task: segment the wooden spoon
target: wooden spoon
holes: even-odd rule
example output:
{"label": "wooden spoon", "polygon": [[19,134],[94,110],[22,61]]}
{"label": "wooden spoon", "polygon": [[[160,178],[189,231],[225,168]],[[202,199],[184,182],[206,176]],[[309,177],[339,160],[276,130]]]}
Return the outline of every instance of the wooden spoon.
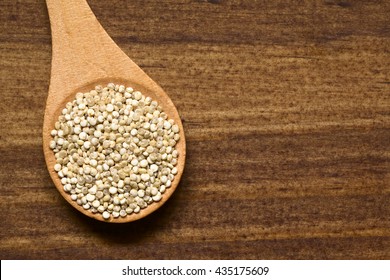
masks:
{"label": "wooden spoon", "polygon": [[[185,140],[182,123],[176,108],[168,95],[123,52],[112,40],[99,23],[85,0],[46,0],[50,18],[52,38],[52,62],[50,86],[44,115],[43,134],[43,148],[48,170],[56,187],[61,194],[71,205],[84,214],[97,220],[115,223],[122,223],[134,221],[144,217],[153,212],[166,202],[176,189],[184,169],[186,149]],[[64,191],[57,173],[54,169],[55,159],[53,152],[48,145],[52,139],[50,133],[52,129],[66,103],[74,99],[77,92],[88,92],[98,85],[106,86],[109,82],[125,85],[139,91],[157,101],[169,117],[173,119],[180,129],[180,139],[175,147],[179,153],[177,166],[178,172],[170,188],[166,190],[159,202],[154,202],[138,213],[128,215],[124,218],[111,218],[105,221],[100,213],[94,214],[84,209],[71,199],[69,194]]]}

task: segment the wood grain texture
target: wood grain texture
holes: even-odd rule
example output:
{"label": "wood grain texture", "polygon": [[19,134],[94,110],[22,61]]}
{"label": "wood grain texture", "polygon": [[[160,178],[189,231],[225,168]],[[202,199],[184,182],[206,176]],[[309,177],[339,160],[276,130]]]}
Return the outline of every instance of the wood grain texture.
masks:
{"label": "wood grain texture", "polygon": [[0,94],[0,185],[0,210],[2,214],[0,237],[0,259],[311,259],[390,259],[390,80],[390,1],[275,1],[229,0],[214,1],[174,0],[155,1],[149,0],[117,1],[88,1],[100,22],[117,44],[167,92],[177,107],[183,121],[187,143],[186,167],[179,187],[167,203],[155,213],[140,221],[123,225],[104,224],[81,215],[62,198],[54,186],[46,169],[42,149],[42,123],[50,76],[51,43],[49,21],[44,1],[32,0],[17,1],[3,0],[0,4],[0,76],[2,90]]}

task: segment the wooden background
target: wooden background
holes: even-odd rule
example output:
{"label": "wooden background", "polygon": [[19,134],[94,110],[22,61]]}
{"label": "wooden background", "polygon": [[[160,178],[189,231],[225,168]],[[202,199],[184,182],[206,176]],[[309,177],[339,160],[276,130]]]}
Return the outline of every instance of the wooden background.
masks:
{"label": "wooden background", "polygon": [[0,210],[1,216],[0,259],[291,259],[390,259],[390,1],[344,1],[168,0],[88,1],[103,26],[123,50],[166,90],[176,105],[184,121],[188,151],[187,164],[180,186],[165,206],[147,218],[130,224],[117,225],[98,222],[82,215],[65,202],[55,188],[47,172],[42,150],[41,128],[50,75],[51,49],[50,27],[45,2],[36,0],[1,0],[0,5]]}

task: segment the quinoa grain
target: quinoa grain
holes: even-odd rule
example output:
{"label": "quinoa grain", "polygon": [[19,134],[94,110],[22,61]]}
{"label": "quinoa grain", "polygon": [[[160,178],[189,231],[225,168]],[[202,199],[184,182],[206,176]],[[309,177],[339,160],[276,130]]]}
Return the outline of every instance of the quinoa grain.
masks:
{"label": "quinoa grain", "polygon": [[131,88],[111,83],[104,87],[99,86],[87,93],[77,93],[74,100],[67,103],[53,129],[50,133],[53,139],[49,144],[54,153],[56,162],[53,168],[57,172],[65,191],[70,195],[71,199],[88,211],[101,215],[105,219],[124,217],[139,212],[150,204],[161,200],[166,188],[170,187],[175,176],[178,172],[176,167],[178,154],[175,146],[179,138],[179,126],[173,122],[156,102]]}

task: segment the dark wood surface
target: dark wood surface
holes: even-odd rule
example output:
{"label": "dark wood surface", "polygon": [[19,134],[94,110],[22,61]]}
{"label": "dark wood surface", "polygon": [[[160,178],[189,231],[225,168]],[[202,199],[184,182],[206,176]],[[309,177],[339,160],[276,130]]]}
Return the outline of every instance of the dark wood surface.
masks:
{"label": "dark wood surface", "polygon": [[41,131],[50,75],[51,49],[50,28],[45,1],[1,0],[0,5],[0,210],[1,216],[0,259],[311,259],[390,259],[390,1],[280,1],[226,0],[214,1],[176,0],[88,1],[102,25],[123,50],[165,89],[175,103],[184,122],[188,152],[186,168],[180,185],[173,196],[161,209],[144,219],[125,225],[107,224],[85,217],[70,206],[58,193],[47,172],[43,155]]}

